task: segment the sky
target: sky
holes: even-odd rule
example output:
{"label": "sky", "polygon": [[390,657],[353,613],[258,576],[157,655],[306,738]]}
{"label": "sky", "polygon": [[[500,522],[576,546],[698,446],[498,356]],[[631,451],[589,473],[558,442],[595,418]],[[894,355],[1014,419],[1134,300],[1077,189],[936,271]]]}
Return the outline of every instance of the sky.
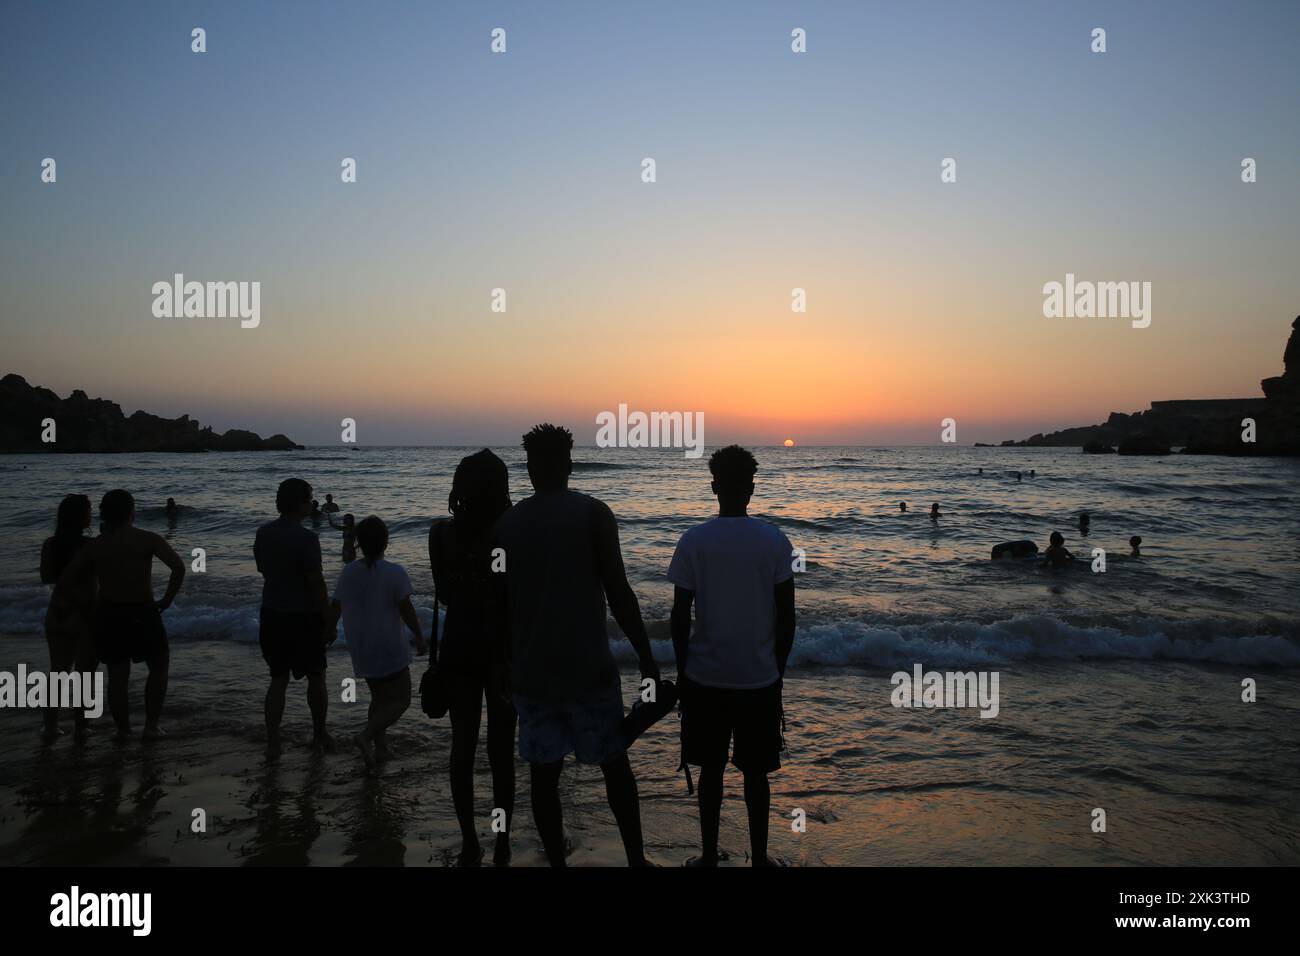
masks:
{"label": "sky", "polygon": [[[537,420],[562,422],[590,444],[601,410],[704,412],[707,443],[938,444],[943,418],[955,419],[959,443],[992,442],[1095,421],[1163,399],[1259,396],[1259,379],[1278,373],[1291,320],[1300,310],[1300,2],[846,3],[35,2],[4,0],[0,17],[0,368],[64,394],[77,387],[134,408],[322,444],[339,441],[343,417],[355,419],[360,444],[510,443]],[[1043,286],[1070,273],[1083,280],[1151,282],[1151,326],[1136,330],[1126,318],[1044,318]],[[152,287],[178,273],[193,281],[260,281],[260,325],[244,330],[236,318],[155,318]],[[1241,182],[1242,158],[1256,159],[1257,182]],[[807,53],[791,52],[792,29],[806,30]],[[193,27],[206,30],[206,53],[191,52]],[[1091,52],[1093,28],[1106,29],[1106,53]],[[492,29],[506,30],[506,53],[491,52]],[[357,182],[340,181],[345,157],[356,159]],[[56,159],[57,182],[41,182],[44,158]],[[956,182],[940,182],[943,159],[956,160]],[[792,312],[792,289],[806,290],[807,312]],[[656,160],[656,182],[641,181],[645,157]],[[506,290],[506,312],[491,311],[495,288]]]}

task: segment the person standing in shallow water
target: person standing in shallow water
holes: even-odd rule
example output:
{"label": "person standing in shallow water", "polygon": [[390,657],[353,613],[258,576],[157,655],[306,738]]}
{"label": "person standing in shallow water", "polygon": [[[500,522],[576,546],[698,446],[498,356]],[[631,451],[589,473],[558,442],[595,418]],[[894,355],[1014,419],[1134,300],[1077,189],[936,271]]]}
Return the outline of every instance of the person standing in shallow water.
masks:
{"label": "person standing in shallow water", "polygon": [[[117,740],[130,736],[128,685],[131,663],[145,662],[148,672],[145,689],[145,740],[164,736],[159,721],[168,683],[169,647],[161,613],[171,607],[185,576],[185,564],[161,536],[134,527],[134,498],[121,488],[104,495],[100,505],[102,535],[80,548],[61,576],[59,587],[75,588],[78,580],[91,569],[99,586],[92,628],[97,656],[107,667],[109,709],[117,728]],[[151,580],[153,558],[161,560],[172,572],[162,600],[154,601]]]}
{"label": "person standing in shallow water", "polygon": [[456,469],[447,505],[452,517],[437,519],[430,528],[428,548],[437,601],[446,607],[443,634],[439,642],[435,609],[430,657],[446,686],[452,741],[449,763],[450,787],[463,841],[457,865],[476,866],[483,858],[475,821],[473,771],[485,696],[487,713],[487,753],[493,781],[493,807],[504,809],[506,830],[496,835],[493,859],[495,866],[507,865],[511,858],[510,835],[515,799],[514,743],[517,720],[514,708],[495,679],[501,668],[494,665],[494,635],[492,629],[492,572],[491,536],[498,520],[511,506],[508,471],[503,461],[488,449],[463,458]]}
{"label": "person standing in shallow water", "polygon": [[[77,553],[91,541],[82,532],[91,525],[91,500],[85,495],[67,495],[58,507],[55,534],[44,542],[41,553],[40,574],[42,583],[54,585],[44,623],[45,636],[49,650],[51,673],[66,673],[74,670],[91,675],[98,667],[91,631],[91,623],[95,594],[95,582],[92,570],[88,565],[78,578],[61,583],[60,578]],[[59,709],[51,706],[45,713],[43,740],[51,741],[59,735]],[[89,734],[90,726],[82,708],[74,711],[75,736],[79,741]]]}
{"label": "person standing in shallow water", "polygon": [[565,758],[573,752],[579,762],[601,766],[608,799],[630,866],[645,866],[637,784],[628,761],[622,727],[624,713],[619,673],[610,649],[606,626],[606,605],[637,653],[642,677],[658,684],[659,676],[635,595],[626,579],[615,519],[607,504],[568,489],[573,439],[569,430],[545,423],[534,428],[523,439],[534,492],[500,517],[494,544],[504,550],[507,572],[497,575],[497,634],[510,665],[508,677],[519,722],[519,753],[530,765],[531,801],[535,823],[551,866],[565,866],[563,823],[558,786]]}
{"label": "person standing in shallow water", "polygon": [[719,507],[718,516],[685,532],[678,544],[666,574],[674,589],[671,629],[680,686],[682,761],[701,767],[698,796],[703,853],[687,862],[688,866],[716,867],[724,773],[728,757],[743,776],[753,866],[773,865],[767,854],[770,806],[769,774],[779,769],[782,746],[782,682],[795,634],[794,552],[788,539],[777,527],[747,515],[758,464],[751,452],[734,445],[716,451],[708,462]]}
{"label": "person standing in shallow water", "polygon": [[331,750],[334,744],[326,730],[327,699],[324,619],[328,598],[322,570],[321,550],[317,535],[300,524],[311,512],[311,486],[305,480],[289,478],[280,484],[275,502],[280,518],[258,527],[253,547],[256,566],[265,579],[259,616],[259,644],[271,677],[264,704],[268,752],[273,757],[281,752],[280,727],[291,673],[294,679],[307,678],[307,696],[313,723],[312,747]]}

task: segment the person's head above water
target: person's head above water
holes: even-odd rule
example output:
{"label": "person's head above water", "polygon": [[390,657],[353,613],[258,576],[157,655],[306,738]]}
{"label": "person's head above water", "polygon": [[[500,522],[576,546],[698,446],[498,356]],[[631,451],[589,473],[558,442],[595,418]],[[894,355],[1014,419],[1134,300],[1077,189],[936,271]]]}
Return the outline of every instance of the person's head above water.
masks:
{"label": "person's head above water", "polygon": [[312,489],[310,484],[304,480],[296,478],[289,478],[281,482],[277,490],[276,499],[276,508],[280,515],[290,518],[301,518],[310,511],[312,498]]}
{"label": "person's head above water", "polygon": [[1052,532],[1049,539],[1051,546],[1060,547],[1064,545],[1064,536],[1059,532]]}
{"label": "person's head above water", "polygon": [[[387,527],[381,519],[372,515],[364,519],[356,525],[356,531],[357,543],[361,550],[366,564],[372,567],[383,555],[387,546],[389,535]],[[350,514],[345,517],[345,521],[352,518]]]}
{"label": "person's head above water", "polygon": [[176,504],[174,498],[168,497],[165,505],[169,508],[175,508]]}
{"label": "person's head above water", "polygon": [[931,514],[940,514],[940,505],[936,502],[932,504]]}
{"label": "person's head above water", "polygon": [[572,470],[571,452],[573,445],[573,436],[567,428],[545,423],[536,426],[523,436],[522,445],[526,453],[528,473],[535,490],[540,491],[564,490]]}
{"label": "person's head above water", "polygon": [[743,447],[734,444],[719,449],[712,454],[709,461],[709,469],[712,476],[711,489],[719,500],[720,514],[736,516],[745,514],[754,490],[754,480],[758,467],[757,461],[752,453]]}
{"label": "person's head above water", "polygon": [[1090,524],[1090,515],[1086,512],[1082,512],[1084,513],[1080,513],[1078,521],[1081,526]]}
{"label": "person's head above water", "polygon": [[327,493],[326,498],[326,503],[333,503],[333,497],[332,493]]}
{"label": "person's head above water", "polygon": [[899,505],[900,511],[905,512],[907,508],[906,502],[900,502]]}
{"label": "person's head above water", "polygon": [[100,515],[103,530],[107,532],[132,523],[134,518],[134,499],[126,490],[116,489],[105,494],[101,500],[100,507]]}
{"label": "person's head above water", "polygon": [[1139,555],[1142,542],[1142,537],[1134,535],[1129,540],[1133,555]]}

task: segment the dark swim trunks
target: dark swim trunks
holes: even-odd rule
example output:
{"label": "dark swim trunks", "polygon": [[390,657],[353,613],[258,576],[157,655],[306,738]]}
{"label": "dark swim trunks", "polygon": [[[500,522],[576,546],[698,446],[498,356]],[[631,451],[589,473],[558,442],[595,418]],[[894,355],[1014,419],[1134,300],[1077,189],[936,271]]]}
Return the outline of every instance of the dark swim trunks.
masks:
{"label": "dark swim trunks", "polygon": [[767,687],[754,689],[732,689],[703,686],[683,679],[680,698],[682,752],[685,763],[701,766],[725,766],[730,749],[733,765],[743,772],[769,773],[780,769],[782,745],[782,685],[780,680]]}
{"label": "dark swim trunks", "polygon": [[324,623],[322,615],[316,612],[288,612],[262,606],[259,617],[259,642],[263,657],[273,677],[283,676],[291,672],[296,680],[306,675],[326,671],[325,646],[323,636]]}
{"label": "dark swim trunks", "polygon": [[153,602],[124,604],[102,601],[95,610],[94,623],[94,638],[97,655],[107,666],[128,661],[139,662],[160,659],[168,654],[168,641],[161,613]]}

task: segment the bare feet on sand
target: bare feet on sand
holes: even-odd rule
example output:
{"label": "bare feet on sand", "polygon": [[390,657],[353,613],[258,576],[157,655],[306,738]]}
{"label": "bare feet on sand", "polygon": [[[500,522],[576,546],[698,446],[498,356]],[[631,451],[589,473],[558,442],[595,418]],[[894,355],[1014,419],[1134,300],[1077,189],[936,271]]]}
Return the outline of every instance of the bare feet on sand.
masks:
{"label": "bare feet on sand", "polygon": [[373,774],[376,766],[375,754],[373,746],[369,740],[362,734],[357,734],[354,740],[363,760],[367,774]]}

